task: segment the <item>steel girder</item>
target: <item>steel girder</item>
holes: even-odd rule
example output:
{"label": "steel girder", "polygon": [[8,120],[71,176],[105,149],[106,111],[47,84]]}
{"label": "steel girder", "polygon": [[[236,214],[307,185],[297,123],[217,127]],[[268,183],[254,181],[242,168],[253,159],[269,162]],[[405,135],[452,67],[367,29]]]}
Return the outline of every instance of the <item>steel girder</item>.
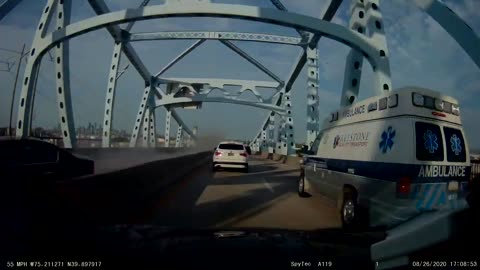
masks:
{"label": "steel girder", "polygon": [[292,113],[293,108],[291,100],[291,92],[286,92],[283,96],[282,104],[286,109],[286,114],[280,116],[280,121],[278,129],[279,130],[277,139],[278,139],[277,149],[278,153],[286,156],[296,154],[295,150],[294,131]]}
{"label": "steel girder", "polygon": [[306,110],[307,118],[307,133],[306,144],[310,147],[313,142],[317,136],[319,129],[319,112],[318,114],[319,102],[318,89],[319,87],[318,82],[319,78],[318,71],[318,52],[317,48],[313,48],[307,47],[307,87],[307,112]]}
{"label": "steel girder", "polygon": [[[120,76],[118,76],[118,72],[120,64],[122,51],[124,48],[124,41],[115,41],[114,43],[109,75],[107,86],[107,90],[106,94],[105,105],[102,140],[102,147],[106,148],[110,147],[111,131],[113,123],[113,112],[116,92],[117,80]],[[100,2],[96,2],[94,5],[94,9],[96,9],[97,14],[101,14],[107,12],[108,8]],[[122,30],[112,26],[110,32],[112,36],[121,35],[117,32]],[[125,31],[130,31],[133,26],[136,22],[131,22],[126,26]],[[146,6],[150,0],[145,0],[141,3],[140,7]],[[141,64],[139,64],[140,68],[145,67]],[[132,55],[137,55],[133,53]]]}
{"label": "steel girder", "polygon": [[165,124],[164,143],[165,148],[170,146],[170,136],[171,118],[172,112],[170,108],[167,106],[165,106],[166,112]]}
{"label": "steel girder", "polygon": [[116,92],[117,80],[117,75],[119,66],[121,59],[121,53],[123,46],[123,42],[115,42],[113,49],[111,64],[106,94],[105,106],[103,127],[102,146],[104,148],[110,147],[111,130],[113,123],[113,117],[115,97]]}
{"label": "steel girder", "polygon": [[[351,48],[349,54],[347,55],[344,74],[344,79],[341,97],[340,100],[340,106],[346,106],[351,104],[358,98],[363,62],[363,55],[359,52]],[[355,0],[357,1],[352,1],[352,5],[350,9],[350,18],[349,25],[350,29],[360,32],[365,33],[367,32],[367,25],[365,13],[365,5],[363,1]]]}
{"label": "steel girder", "polygon": [[[232,10],[231,5],[219,4],[209,4],[197,5],[193,8],[175,4],[152,6],[134,10],[134,12],[128,12],[120,11],[98,16],[94,18],[87,19],[68,26],[64,29],[55,31],[44,38],[34,43],[38,50],[39,55],[43,54],[47,50],[58,43],[78,35],[106,26],[113,36],[121,34],[120,29],[114,27],[116,23],[122,23],[141,19],[158,18],[168,16],[193,16],[197,15],[222,16],[227,16],[274,23],[287,26],[296,27],[316,32],[319,32],[332,38],[351,45],[361,50],[368,56],[370,61],[378,71],[382,69],[382,60],[377,56],[375,47],[369,40],[365,39],[341,26],[329,23],[305,16],[296,14],[285,14],[284,12],[261,8],[236,5]],[[145,80],[149,74],[141,63],[131,47],[125,46],[124,52]],[[24,110],[19,110],[18,125],[21,132],[23,127],[22,119],[29,123],[29,119]],[[106,6],[102,6],[100,0],[90,0],[90,2],[98,12],[100,9],[106,11]],[[22,96],[31,95],[31,87],[27,82],[27,86],[22,89]],[[33,70],[27,70],[25,78],[31,77]],[[31,108],[31,104],[27,103],[27,111],[30,112]],[[34,57],[33,62],[39,59]]]}
{"label": "steel girder", "polygon": [[267,142],[268,148],[268,153],[272,154],[275,153],[275,113],[273,112],[271,112],[269,117],[268,126],[268,144]]}
{"label": "steel girder", "polygon": [[[59,109],[58,115],[63,137],[64,148],[72,148],[76,146],[76,136],[71,95],[70,86],[69,63],[69,41],[58,44],[55,48],[55,53],[56,59],[55,63],[57,94],[58,109]],[[71,11],[71,0],[67,0],[65,1],[61,1],[57,6],[57,21],[56,28],[61,29],[70,23]]]}
{"label": "steel girder", "polygon": [[[125,43],[122,47],[123,52],[138,72],[145,82],[149,82],[151,75],[150,73],[134,49],[129,43]],[[87,0],[95,12],[98,16],[96,18],[100,17],[104,14],[111,12],[108,7],[103,0]],[[109,32],[116,42],[121,42],[124,31],[117,25],[113,24],[111,25],[107,25],[105,26],[108,32]],[[82,24],[82,22],[79,23]]]}
{"label": "steel girder", "polygon": [[181,53],[164,67],[158,72],[154,75],[154,77],[158,77],[160,76],[176,63],[179,61],[188,54],[203,43],[205,40],[206,39],[202,39],[197,41]]}
{"label": "steel girder", "polygon": [[[57,4],[57,0],[49,0],[46,5],[40,19],[33,38],[33,44],[30,50],[30,55],[25,68],[21,94],[20,93],[19,104],[17,114],[16,137],[28,137],[30,132],[31,122],[31,116],[33,105],[34,84],[37,76],[43,54],[46,52],[47,48],[41,49],[38,45],[45,41],[45,35],[47,31],[47,27],[50,22]],[[57,30],[58,31],[64,31],[65,28]],[[49,47],[53,47],[53,43],[52,45]],[[62,74],[60,74],[60,80]]]}
{"label": "steel girder", "polygon": [[[304,50],[298,54],[294,65],[293,65],[283,90],[290,91],[291,87],[298,77],[305,64],[307,60],[307,48],[304,48]],[[343,0],[332,0],[325,13],[322,18],[325,21],[331,21]],[[321,37],[318,33],[316,34],[308,34],[308,48],[313,49],[317,47],[317,44]],[[272,2],[278,9],[286,11],[286,8],[277,0],[273,0]],[[254,138],[258,138],[264,134],[265,134],[264,129],[266,124],[263,124]],[[264,122],[268,123],[270,116],[268,115]],[[318,125],[317,127],[312,127],[318,130]]]}
{"label": "steel girder", "polygon": [[[208,95],[212,90],[217,89],[223,92],[226,96],[230,96],[234,97],[239,96],[246,91],[251,91],[255,95],[258,100],[262,102],[266,101],[271,103],[272,98],[264,99],[257,89],[257,87],[277,89],[280,88],[280,84],[277,82],[264,81],[246,80],[237,80],[218,78],[161,78],[166,80],[187,82],[191,85],[195,84],[198,85],[202,85],[202,89],[197,90],[189,86],[191,90],[200,94],[204,94]],[[226,85],[231,86],[240,86],[240,90],[236,93],[232,94],[228,93],[224,88]]]}
{"label": "steel girder", "polygon": [[254,65],[270,77],[276,81],[283,85],[284,83],[280,78],[260,63],[252,57],[242,50],[240,48],[229,41],[225,40],[220,40],[220,42],[229,48],[248,61]]}
{"label": "steel girder", "polygon": [[[105,26],[114,39],[122,44],[121,48],[129,60],[139,73],[146,83],[155,83],[159,81],[154,79],[152,80],[152,76],[144,64],[141,60],[132,46],[128,43],[122,43],[125,35],[133,26],[135,20],[128,24],[125,31],[116,25],[111,25]],[[99,15],[104,14],[110,12],[107,6],[103,0],[89,0],[90,4],[98,16]],[[183,122],[178,115],[179,114],[174,114],[174,117],[177,122]],[[147,5],[149,1],[145,0],[141,3],[140,7]],[[105,145],[109,143],[110,136],[110,132],[108,132],[108,136],[106,140]],[[119,62],[115,63],[112,62],[112,66],[118,66]],[[186,128],[186,132],[191,132]],[[102,139],[102,146],[104,144]],[[103,127],[108,129],[109,127]],[[110,90],[110,86],[108,89]]]}
{"label": "steel girder", "polygon": [[[288,12],[287,8],[282,4],[280,0],[270,0],[273,5],[278,9],[282,11]],[[302,40],[308,39],[309,33],[298,29],[295,29],[299,34],[302,38]]]}
{"label": "steel girder", "polygon": [[5,0],[0,6],[0,21],[12,10],[22,1],[20,0]]}
{"label": "steel girder", "polygon": [[[218,102],[245,105],[275,111],[281,115],[285,113],[285,109],[277,105],[269,103],[271,98],[266,101],[265,102],[256,87],[265,87],[278,89],[280,85],[279,83],[263,81],[252,81],[240,80],[218,79],[188,78],[168,78],[168,80],[176,80],[188,82],[188,83],[197,85],[197,89],[196,89],[190,85],[183,85],[178,83],[170,84],[173,91],[166,93],[160,91],[161,99],[156,99],[156,107],[164,106],[175,107],[183,106],[183,104],[207,102]],[[237,98],[245,91],[250,91],[258,98],[260,102],[254,102]],[[231,94],[222,88],[226,85],[240,86],[241,88],[237,93]],[[208,97],[209,93],[214,89],[218,89],[224,93],[226,97]],[[191,96],[177,96],[178,91],[185,86],[190,89]],[[203,89],[198,89],[201,85]]]}
{"label": "steel girder", "polygon": [[300,39],[302,38],[288,36],[274,35],[258,33],[236,32],[200,31],[165,31],[161,32],[155,32],[131,33],[123,40],[131,42],[155,40],[191,39],[232,40],[234,40],[261,42],[281,44],[303,46],[307,44]]}
{"label": "steel girder", "polygon": [[182,126],[178,126],[177,131],[175,145],[176,148],[182,147],[182,130],[183,132]]}
{"label": "steel girder", "polygon": [[134,124],[134,127],[132,132],[129,146],[131,147],[135,147],[137,141],[139,130],[142,125],[142,120],[143,122],[147,118],[146,114],[149,115],[146,112],[148,105],[151,104],[153,96],[154,87],[152,83],[151,85],[147,86],[144,91],[142,97],[142,99],[139,106],[138,112],[136,116],[136,120]]}
{"label": "steel girder", "polygon": [[[219,4],[204,4],[191,7],[183,5],[173,4],[150,6],[132,10],[113,12],[84,20],[70,25],[61,31],[55,31],[38,42],[39,53],[43,53],[48,49],[57,43],[94,30],[103,27],[111,28],[115,24],[133,21],[143,19],[150,19],[175,16],[179,17],[196,16],[228,17],[259,21],[291,27],[304,29],[333,39],[362,51],[374,68],[375,73],[382,72],[384,63],[384,57],[380,57],[377,45],[369,39],[342,26],[307,16],[258,7],[237,5]],[[97,2],[101,0],[88,0],[91,2]]]}
{"label": "steel girder", "polygon": [[438,0],[412,0],[416,5],[430,16],[436,21],[448,32],[470,57],[479,68],[480,68],[480,46],[480,39],[470,26],[444,4]]}
{"label": "steel girder", "polygon": [[150,135],[150,114],[155,110],[148,107],[147,107],[144,114],[142,126],[142,147],[149,147],[150,143],[149,137]]}
{"label": "steel girder", "polygon": [[155,114],[155,110],[154,108],[150,108],[149,119],[149,125],[150,123],[149,132],[149,147],[156,147],[157,138],[156,137],[156,125],[155,120],[156,122]]}
{"label": "steel girder", "polygon": [[391,76],[390,71],[389,54],[384,28],[383,18],[379,8],[379,0],[366,0],[365,2],[367,33],[368,38],[374,42],[380,50],[380,56],[384,59],[382,69],[382,71],[377,73],[374,79],[376,92],[379,93],[392,90]]}
{"label": "steel girder", "polygon": [[155,101],[155,107],[166,106],[170,106],[174,108],[177,107],[181,107],[183,103],[207,102],[226,103],[243,105],[255,107],[268,110],[273,111],[280,114],[284,114],[286,110],[282,107],[270,104],[261,102],[253,102],[248,100],[238,99],[219,97],[206,97],[208,96],[203,94],[199,94],[192,97],[181,97],[165,96],[161,99]]}

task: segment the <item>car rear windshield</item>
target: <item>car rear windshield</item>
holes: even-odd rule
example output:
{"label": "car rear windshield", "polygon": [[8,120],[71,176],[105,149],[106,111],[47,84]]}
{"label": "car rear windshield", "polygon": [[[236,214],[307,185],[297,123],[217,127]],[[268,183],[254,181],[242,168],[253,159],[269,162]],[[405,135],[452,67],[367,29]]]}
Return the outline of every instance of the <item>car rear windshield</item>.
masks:
{"label": "car rear windshield", "polygon": [[218,148],[220,149],[229,150],[244,150],[244,146],[243,145],[235,144],[220,144]]}
{"label": "car rear windshield", "polygon": [[418,160],[427,161],[443,161],[444,159],[443,140],[440,128],[439,126],[434,124],[422,122],[415,122],[416,144],[416,156]]}
{"label": "car rear windshield", "polygon": [[466,156],[464,139],[460,130],[447,127],[443,127],[446,143],[447,151],[447,162],[466,162]]}

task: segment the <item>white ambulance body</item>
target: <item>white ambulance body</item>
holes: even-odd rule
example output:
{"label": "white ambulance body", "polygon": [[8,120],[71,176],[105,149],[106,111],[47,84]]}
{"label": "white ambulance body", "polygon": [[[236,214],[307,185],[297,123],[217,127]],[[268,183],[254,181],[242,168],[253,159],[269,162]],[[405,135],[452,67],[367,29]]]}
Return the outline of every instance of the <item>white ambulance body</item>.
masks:
{"label": "white ambulance body", "polygon": [[304,157],[302,175],[299,184],[299,192],[320,193],[336,201],[340,211],[343,224],[347,226],[354,226],[363,217],[372,226],[393,226],[409,219],[423,212],[463,207],[467,205],[465,199],[465,192],[470,172],[469,148],[462,127],[458,102],[454,99],[432,90],[413,87],[408,87],[380,96],[372,97],[335,112],[324,123],[322,129],[312,147],[316,154]]}

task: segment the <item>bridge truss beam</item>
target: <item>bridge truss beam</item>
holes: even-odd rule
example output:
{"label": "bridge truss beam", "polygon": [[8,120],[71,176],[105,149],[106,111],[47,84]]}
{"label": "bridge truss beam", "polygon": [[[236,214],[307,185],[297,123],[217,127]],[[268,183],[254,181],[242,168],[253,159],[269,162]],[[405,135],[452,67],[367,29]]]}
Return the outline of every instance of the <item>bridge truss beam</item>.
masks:
{"label": "bridge truss beam", "polygon": [[281,44],[289,45],[302,46],[307,45],[301,38],[288,36],[274,35],[257,33],[235,32],[198,31],[163,31],[161,32],[154,32],[132,33],[125,38],[124,41],[133,42],[155,40],[195,39],[210,40],[236,40],[258,42]]}
{"label": "bridge truss beam", "polygon": [[[116,45],[120,44],[119,47],[123,52],[144,80],[146,84],[149,83],[154,83],[158,82],[154,78],[152,82],[152,76],[132,46],[127,42],[125,42],[124,36],[128,34],[136,21],[131,21],[123,31],[118,25],[113,25],[105,26],[115,41],[114,51]],[[111,128],[113,117],[113,102],[115,93],[116,81],[116,76],[120,60],[120,53],[116,54],[119,57],[115,57],[115,51],[111,66],[112,67],[111,74],[115,68],[115,77],[110,76],[109,80],[109,84],[107,92],[107,96],[105,106],[105,115],[104,128],[102,142],[102,147],[109,147],[110,145]],[[90,0],[88,1],[98,16],[110,12],[108,7],[103,0]],[[144,0],[140,5],[140,9],[148,4],[149,0]],[[178,122],[183,122],[176,113],[174,119]],[[107,111],[111,111],[111,114],[107,115]],[[113,101],[109,105],[109,100]],[[165,70],[169,68],[170,67],[166,67]]]}
{"label": "bridge truss beam", "polygon": [[[290,91],[290,90],[304,66],[307,61],[307,52],[316,49],[318,42],[322,35],[309,33],[306,37],[308,46],[305,46],[296,58],[295,63],[292,67],[285,85],[284,88],[285,91]],[[322,20],[327,21],[331,21],[333,17],[337,11],[343,0],[332,0],[325,13],[322,17]],[[312,141],[311,137],[315,138],[319,128],[318,124],[311,123],[307,125],[307,136],[306,144],[309,145]],[[280,10],[287,11],[287,10],[279,0],[271,0],[274,5]],[[257,141],[264,133],[265,128],[265,124],[261,126],[253,141]],[[308,113],[309,108],[311,109],[313,105],[309,107],[307,103],[307,117],[309,117]],[[265,121],[269,121],[270,117],[268,114]],[[315,83],[318,89],[318,83],[319,82]],[[318,58],[313,61],[318,62]],[[316,114],[318,115],[318,108]],[[281,121],[284,122],[285,118]],[[309,132],[311,136],[308,136]],[[300,32],[301,36],[303,34]],[[318,120],[318,116],[316,117]]]}
{"label": "bridge truss beam", "polygon": [[[182,83],[153,78],[128,41],[152,38],[159,39],[178,38],[184,38],[178,32],[150,33],[129,33],[135,21],[149,19],[175,16],[180,17],[203,16],[236,18],[270,23],[295,28],[302,38],[257,34],[236,33],[214,32],[187,32],[186,36],[203,34],[208,36],[200,40],[171,62],[163,71],[169,68],[206,39],[216,39],[245,58],[280,83],[276,97],[270,98],[273,113],[286,104],[284,98],[288,95],[295,80],[308,58],[315,63],[314,57],[307,57],[312,55],[321,36],[330,38],[350,46],[352,50],[347,63],[350,69],[364,57],[369,61],[374,72],[377,93],[391,90],[389,59],[383,28],[382,17],[378,9],[378,0],[365,0],[365,29],[361,34],[353,21],[348,28],[329,23],[342,1],[332,0],[322,20],[297,14],[289,13],[279,0],[270,0],[280,11],[257,7],[236,5],[234,10],[231,5],[204,3],[192,6],[170,1],[163,5],[143,7],[150,1],[144,0],[140,8],[114,12],[110,12],[103,0],[88,0],[98,16],[68,25],[68,11],[57,7],[65,1],[48,0],[36,31],[25,73],[19,104],[17,123],[17,137],[28,137],[31,126],[31,116],[36,76],[43,55],[50,49],[57,45],[57,82],[59,106],[59,117],[65,136],[65,147],[75,146],[75,135],[69,90],[68,70],[68,39],[100,28],[105,27],[120,46],[115,48],[124,53],[147,84],[154,85],[158,82],[169,83]],[[289,78],[285,83],[254,59],[229,41],[235,39],[299,45],[304,49]],[[476,49],[480,43],[479,39],[470,27],[438,0],[411,0],[441,24],[448,31],[480,68],[480,53]],[[343,102],[352,103],[358,94],[358,85],[360,74],[352,72],[345,77],[345,81],[353,85],[349,88],[344,86],[342,96]],[[112,115],[105,115],[104,134],[108,139],[102,140],[102,145],[108,146],[112,120]],[[46,36],[46,31],[54,9],[58,14],[57,29]],[[107,105],[109,98],[113,104],[115,83],[107,85],[106,110],[113,112],[113,105]],[[0,19],[20,1],[7,0],[0,7]],[[173,109],[175,104],[186,103],[181,100],[171,103],[171,114],[178,123],[183,123]],[[112,63],[112,70],[117,74],[119,59]],[[230,101],[245,102],[236,98],[226,98],[218,102]],[[267,126],[271,127],[274,121],[269,113]],[[117,24],[129,22],[128,26],[122,30]],[[153,87],[151,93],[160,96],[158,89]],[[156,105],[153,101],[148,110],[154,110]],[[285,123],[286,116],[282,116],[280,123]],[[313,90],[319,90],[317,86],[308,94],[314,96]],[[283,134],[283,124],[279,130],[279,135]],[[111,85],[113,95],[108,94]],[[313,123],[312,130],[319,124]],[[182,126],[188,134],[187,126]],[[249,89],[258,97],[255,90]],[[312,76],[310,83],[316,81]],[[114,75],[113,82],[118,77]]]}
{"label": "bridge truss beam", "polygon": [[480,37],[475,33],[471,27],[449,8],[445,4],[438,0],[412,0],[416,5],[430,16],[442,26],[449,34],[463,49],[470,57],[476,65],[480,68]]}

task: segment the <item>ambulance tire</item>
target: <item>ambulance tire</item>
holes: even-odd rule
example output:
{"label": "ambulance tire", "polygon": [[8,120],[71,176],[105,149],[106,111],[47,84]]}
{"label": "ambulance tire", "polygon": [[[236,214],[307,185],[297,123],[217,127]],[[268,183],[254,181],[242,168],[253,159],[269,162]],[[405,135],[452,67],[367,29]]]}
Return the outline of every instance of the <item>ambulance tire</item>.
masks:
{"label": "ambulance tire", "polygon": [[305,180],[303,176],[302,175],[299,179],[298,183],[297,190],[299,197],[303,197],[302,198],[306,197],[305,186]]}
{"label": "ambulance tire", "polygon": [[357,230],[361,228],[361,215],[360,217],[361,212],[357,203],[357,199],[356,192],[353,188],[348,188],[344,188],[341,204],[340,210],[340,214],[342,226],[342,228],[346,230],[353,231]]}

